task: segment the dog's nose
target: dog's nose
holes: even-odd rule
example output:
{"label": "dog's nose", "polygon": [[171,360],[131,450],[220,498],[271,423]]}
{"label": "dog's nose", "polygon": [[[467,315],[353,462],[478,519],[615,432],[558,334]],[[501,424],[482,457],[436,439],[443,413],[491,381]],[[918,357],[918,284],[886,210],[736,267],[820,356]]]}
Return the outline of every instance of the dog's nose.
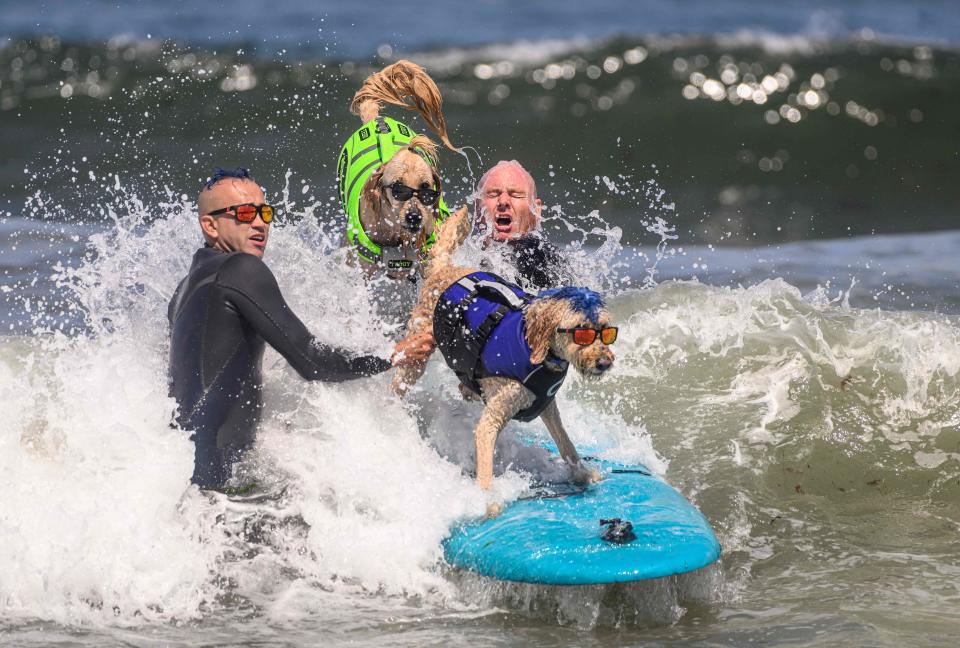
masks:
{"label": "dog's nose", "polygon": [[412,208],[407,211],[405,215],[405,222],[408,229],[415,230],[420,228],[422,223],[422,216],[418,208]]}
{"label": "dog's nose", "polygon": [[605,372],[607,370],[611,367],[613,363],[613,359],[609,357],[604,356],[597,360],[597,368],[601,371]]}

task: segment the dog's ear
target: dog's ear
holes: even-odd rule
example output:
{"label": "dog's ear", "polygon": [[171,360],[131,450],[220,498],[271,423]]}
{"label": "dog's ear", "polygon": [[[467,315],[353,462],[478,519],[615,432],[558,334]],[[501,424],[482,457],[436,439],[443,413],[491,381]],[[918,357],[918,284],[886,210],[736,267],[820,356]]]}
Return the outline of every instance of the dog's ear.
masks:
{"label": "dog's ear", "polygon": [[[430,234],[436,230],[436,225],[441,219],[439,197],[437,202],[434,206],[429,208],[433,222],[430,227],[422,227],[417,235],[416,244],[418,248],[422,250]],[[437,191],[442,195],[442,181],[435,167],[431,166],[432,182]]]}
{"label": "dog's ear", "polygon": [[363,187],[363,194],[370,200],[371,204],[376,206],[377,211],[379,212],[380,204],[383,190],[382,185],[383,168],[381,167],[370,176]]}
{"label": "dog's ear", "polygon": [[367,203],[368,214],[372,217],[370,222],[364,222],[365,211],[361,205],[360,212],[362,225],[369,236],[373,230],[368,228],[380,222],[383,192],[382,181],[383,170],[382,167],[369,177],[365,183],[361,192],[361,203]]}
{"label": "dog's ear", "polygon": [[[437,191],[442,195],[442,180],[436,168],[431,166],[432,179]],[[438,201],[436,209],[439,209],[439,198]]]}
{"label": "dog's ear", "polygon": [[526,331],[525,335],[527,342],[531,349],[531,363],[539,364],[545,361],[549,351],[559,319],[558,305],[552,300],[538,300],[526,308],[524,318]]}

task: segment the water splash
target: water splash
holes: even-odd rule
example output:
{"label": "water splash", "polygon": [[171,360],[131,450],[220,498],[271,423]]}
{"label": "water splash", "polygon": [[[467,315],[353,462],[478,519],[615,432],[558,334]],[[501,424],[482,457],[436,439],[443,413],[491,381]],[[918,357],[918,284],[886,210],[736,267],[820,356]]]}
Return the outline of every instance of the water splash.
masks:
{"label": "water splash", "polygon": [[[166,396],[167,303],[201,241],[193,203],[168,189],[157,205],[149,205],[115,174],[107,179],[102,217],[112,225],[89,232],[82,264],[57,264],[50,276],[73,326],[62,332],[49,321],[49,303],[35,304],[31,336],[4,339],[0,352],[0,384],[28,395],[10,408],[0,467],[4,487],[18,502],[0,512],[0,543],[17,548],[0,581],[0,600],[9,619],[43,618],[65,624],[131,626],[242,614],[245,609],[269,608],[272,618],[297,617],[297,610],[321,608],[330,596],[351,600],[379,594],[378,608],[396,611],[414,599],[439,611],[463,609],[466,598],[442,568],[441,541],[456,519],[484,513],[487,497],[472,483],[472,430],[480,409],[461,405],[453,376],[435,362],[407,407],[386,396],[388,376],[338,385],[303,383],[271,349],[264,358],[266,412],[258,441],[244,465],[269,493],[261,500],[205,494],[187,485],[192,468],[192,446],[185,433],[170,426],[175,403]],[[291,190],[298,178],[288,171],[280,199],[289,218],[273,227],[266,260],[278,277],[289,304],[324,342],[385,355],[390,350],[389,334],[368,305],[361,276],[344,262],[332,206],[312,200],[298,206]],[[559,396],[574,442],[660,465],[642,426],[627,426],[600,401],[586,406],[573,390]],[[528,438],[546,435],[539,424],[510,424],[498,443],[496,495],[506,501],[521,495],[535,478],[564,479],[568,470],[547,451],[528,447]]]}

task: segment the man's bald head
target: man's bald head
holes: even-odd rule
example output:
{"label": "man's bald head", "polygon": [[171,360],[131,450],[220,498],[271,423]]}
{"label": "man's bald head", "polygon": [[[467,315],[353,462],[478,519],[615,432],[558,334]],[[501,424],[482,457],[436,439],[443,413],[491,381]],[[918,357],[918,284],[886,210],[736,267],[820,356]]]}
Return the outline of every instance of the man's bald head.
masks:
{"label": "man's bald head", "polygon": [[514,240],[523,236],[538,227],[542,202],[536,195],[536,185],[530,173],[516,160],[499,162],[481,177],[475,201],[475,213],[477,222],[488,231],[491,238],[500,241]]}
{"label": "man's bald head", "polygon": [[218,168],[200,191],[197,200],[199,221],[207,246],[216,248],[226,252],[239,251],[261,257],[266,247],[270,225],[264,222],[259,214],[252,222],[243,223],[237,220],[234,214],[227,212],[214,216],[210,213],[239,205],[249,204],[260,205],[265,202],[265,197],[262,189],[249,173],[248,169],[241,168],[231,171]]}
{"label": "man's bald head", "polygon": [[528,195],[532,201],[537,198],[537,191],[535,182],[532,176],[518,160],[501,160],[487,171],[480,179],[477,186],[482,193],[488,181],[493,178],[497,178],[504,175],[510,175],[526,185]]}

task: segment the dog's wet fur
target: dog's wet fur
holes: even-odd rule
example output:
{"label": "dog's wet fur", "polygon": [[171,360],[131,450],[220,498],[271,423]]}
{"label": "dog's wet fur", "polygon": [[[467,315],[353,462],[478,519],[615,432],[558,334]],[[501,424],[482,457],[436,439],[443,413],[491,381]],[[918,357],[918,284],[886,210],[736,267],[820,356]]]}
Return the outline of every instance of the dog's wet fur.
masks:
{"label": "dog's wet fur", "polygon": [[[436,145],[426,136],[418,135],[411,140],[410,146],[397,152],[384,166],[370,176],[365,184],[360,198],[359,215],[364,231],[372,241],[383,248],[403,248],[411,258],[419,258],[421,248],[434,232],[438,215],[438,205],[429,206],[422,203],[416,195],[405,201],[396,200],[389,188],[397,182],[413,189],[441,187],[441,181],[437,172],[416,149],[420,149],[425,156],[435,155]],[[386,269],[391,278],[404,278],[407,273],[394,273]],[[379,270],[373,264],[363,264],[373,271]]]}
{"label": "dog's wet fur", "polygon": [[[524,316],[526,339],[531,349],[531,363],[551,362],[550,354],[568,362],[575,371],[588,378],[596,378],[607,372],[613,364],[615,354],[597,337],[593,344],[585,346],[575,344],[570,333],[558,333],[557,328],[593,327],[600,328],[610,326],[610,317],[599,295],[589,289],[566,287],[540,293],[525,309]],[[468,210],[465,205],[448,218],[439,229],[437,241],[431,249],[425,279],[407,327],[408,336],[432,331],[434,312],[440,297],[447,288],[476,269],[456,266],[451,262],[452,255],[470,233]],[[501,377],[487,377],[479,380],[485,406],[475,432],[477,459],[477,482],[484,490],[492,486],[494,448],[497,437],[509,420],[534,402],[535,395],[515,379]],[[597,481],[600,477],[598,472],[585,468],[562,423],[557,406],[554,400],[540,415],[565,461],[570,465],[573,479],[579,482]],[[392,384],[393,391],[402,396],[422,376],[425,365],[398,368]],[[493,504],[490,513],[495,513],[499,506]]]}
{"label": "dog's wet fur", "polygon": [[[422,247],[434,232],[439,207],[424,205],[416,195],[405,201],[397,201],[389,189],[396,181],[412,189],[430,188],[443,189],[437,169],[437,144],[425,135],[416,135],[405,149],[399,151],[367,180],[361,194],[359,209],[360,221],[366,235],[381,248],[401,248],[401,255],[414,263],[422,273]],[[448,137],[442,111],[442,100],[438,88],[422,67],[406,60],[399,60],[367,78],[353,98],[350,111],[360,116],[361,122],[366,123],[378,117],[384,102],[416,110],[447,147],[456,152]],[[375,264],[361,263],[368,279],[382,272],[392,279],[408,279],[409,271],[388,268],[381,262]]]}

